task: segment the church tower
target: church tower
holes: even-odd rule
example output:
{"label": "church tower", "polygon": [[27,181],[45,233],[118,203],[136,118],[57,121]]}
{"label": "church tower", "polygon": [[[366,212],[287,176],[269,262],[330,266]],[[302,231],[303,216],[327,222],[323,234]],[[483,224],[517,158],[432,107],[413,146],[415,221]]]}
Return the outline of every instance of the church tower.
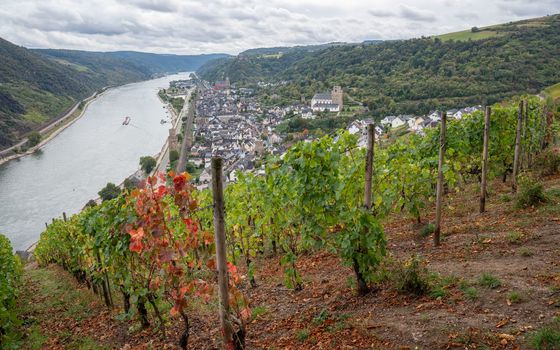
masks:
{"label": "church tower", "polygon": [[341,87],[339,86],[334,86],[332,91],[331,93],[332,102],[339,105],[339,110],[342,111],[343,107],[343,91]]}

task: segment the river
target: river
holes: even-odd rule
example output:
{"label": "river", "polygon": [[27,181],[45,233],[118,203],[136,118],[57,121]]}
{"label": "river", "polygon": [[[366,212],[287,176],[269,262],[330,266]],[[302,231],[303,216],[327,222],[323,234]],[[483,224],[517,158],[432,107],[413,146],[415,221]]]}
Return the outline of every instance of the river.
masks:
{"label": "river", "polygon": [[[161,119],[168,119],[165,108],[157,96],[157,91],[161,88],[167,88],[169,81],[188,78],[189,73],[181,73],[147,81],[130,84],[111,89],[91,103],[82,117],[49,142],[34,154],[0,165],[0,232],[10,239],[15,250],[24,250],[37,241],[44,228],[45,223],[65,212],[69,214],[77,213],[89,200],[98,197],[97,192],[109,182],[120,183],[139,168],[139,157],[147,155],[156,155],[161,149],[168,135],[169,123],[160,124]],[[130,125],[122,125],[125,116],[131,116]]]}

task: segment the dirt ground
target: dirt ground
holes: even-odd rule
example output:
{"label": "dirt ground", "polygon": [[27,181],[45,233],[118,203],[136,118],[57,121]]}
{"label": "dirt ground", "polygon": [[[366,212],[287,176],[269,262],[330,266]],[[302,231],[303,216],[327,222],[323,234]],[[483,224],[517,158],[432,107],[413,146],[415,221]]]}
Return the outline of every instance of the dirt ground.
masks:
{"label": "dirt ground", "polygon": [[[283,286],[283,276],[278,257],[257,259],[256,279],[258,286],[244,290],[250,299],[254,318],[247,326],[247,349],[530,349],[527,340],[530,334],[552,322],[560,313],[560,177],[546,179],[545,185],[550,201],[538,207],[521,210],[515,209],[508,183],[494,182],[489,187],[491,191],[486,213],[478,214],[478,189],[473,185],[458,194],[452,194],[446,199],[442,245],[434,249],[431,236],[421,237],[419,226],[411,219],[395,216],[385,225],[389,256],[377,292],[361,297],[356,295],[352,286],[353,274],[351,268],[343,267],[336,256],[324,253],[305,255],[297,262],[305,284],[303,291],[292,291]],[[55,280],[66,285],[59,286],[61,305],[36,306],[45,303],[46,296],[41,292],[49,280],[31,269],[26,274],[26,291],[21,302],[26,305],[25,318],[29,333],[35,332],[43,337],[43,343],[34,348],[28,338],[26,347],[32,349],[97,349],[112,348],[135,349],[173,349],[181,331],[178,320],[171,320],[166,341],[155,329],[140,330],[132,321],[117,321],[118,311],[109,312],[93,294],[72,280],[60,268],[34,269],[48,271]],[[396,287],[399,281],[391,271],[415,254],[423,261],[438,291],[419,296],[400,293]],[[216,315],[201,307],[191,313],[190,349],[214,349],[219,335]],[[85,308],[76,314],[70,313],[67,299],[73,300]],[[69,289],[77,287],[80,295],[67,295]],[[426,222],[433,219],[429,215],[422,220]],[[88,339],[86,346],[79,342]]]}

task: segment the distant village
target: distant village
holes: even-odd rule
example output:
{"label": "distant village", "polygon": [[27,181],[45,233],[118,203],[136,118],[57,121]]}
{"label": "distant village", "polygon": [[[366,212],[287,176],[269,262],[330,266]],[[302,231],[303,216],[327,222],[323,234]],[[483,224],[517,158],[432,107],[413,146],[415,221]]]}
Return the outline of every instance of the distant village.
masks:
{"label": "distant village", "polygon": [[224,172],[227,176],[229,181],[235,181],[237,171],[251,171],[264,173],[264,168],[258,166],[258,162],[264,155],[271,154],[280,155],[286,151],[282,144],[282,139],[275,131],[276,126],[283,121],[286,111],[280,108],[264,108],[257,102],[252,89],[240,88],[232,88],[228,79],[224,81],[218,81],[212,87],[205,83],[205,88],[199,90],[196,102],[196,113],[194,133],[195,140],[188,158],[195,166],[205,168],[196,180],[199,187],[207,187],[211,179],[210,168],[211,157],[220,155],[224,160]]}
{"label": "distant village", "polygon": [[[277,106],[265,107],[260,104],[255,96],[255,90],[248,88],[235,88],[227,79],[213,84],[198,81],[199,90],[196,99],[196,116],[194,120],[194,139],[187,162],[202,170],[194,181],[200,189],[207,187],[211,180],[210,161],[213,156],[221,156],[224,160],[224,167],[227,181],[235,181],[237,171],[264,174],[264,167],[261,161],[265,155],[281,155],[286,151],[287,143],[276,130],[277,126],[289,117],[300,117],[304,119],[314,119],[325,113],[338,116],[344,107],[344,90],[339,86],[334,86],[331,91],[316,93],[308,104],[301,103],[281,108]],[[382,135],[392,130],[401,129],[424,135],[425,129],[435,127],[440,124],[441,114],[437,110],[425,116],[402,115],[386,116],[375,126],[376,134]],[[346,130],[360,138],[359,144],[365,146],[367,125],[375,122],[372,118],[360,118],[349,123]],[[185,96],[183,92],[197,85],[193,80],[171,82],[171,86],[176,97]],[[482,109],[481,105],[459,109],[454,109],[447,111],[448,118],[460,119],[466,115]],[[309,141],[305,134],[301,139]]]}

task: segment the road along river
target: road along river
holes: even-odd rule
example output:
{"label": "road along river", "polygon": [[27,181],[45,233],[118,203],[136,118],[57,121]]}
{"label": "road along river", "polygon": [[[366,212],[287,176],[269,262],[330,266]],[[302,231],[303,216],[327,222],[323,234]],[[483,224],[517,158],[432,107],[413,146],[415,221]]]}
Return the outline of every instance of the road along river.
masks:
{"label": "road along river", "polygon": [[[157,154],[166,140],[170,123],[160,124],[161,119],[169,120],[167,110],[157,96],[157,91],[161,88],[167,88],[170,81],[188,78],[188,72],[137,83],[130,84],[109,90],[90,104],[83,116],[35,153],[31,155],[0,165],[0,233],[9,237],[15,250],[24,250],[37,241],[47,222],[65,212],[69,214],[77,213],[88,200],[98,197],[97,192],[109,182],[119,183],[138,169],[140,156]],[[122,124],[127,115],[131,118],[129,125]]]}

